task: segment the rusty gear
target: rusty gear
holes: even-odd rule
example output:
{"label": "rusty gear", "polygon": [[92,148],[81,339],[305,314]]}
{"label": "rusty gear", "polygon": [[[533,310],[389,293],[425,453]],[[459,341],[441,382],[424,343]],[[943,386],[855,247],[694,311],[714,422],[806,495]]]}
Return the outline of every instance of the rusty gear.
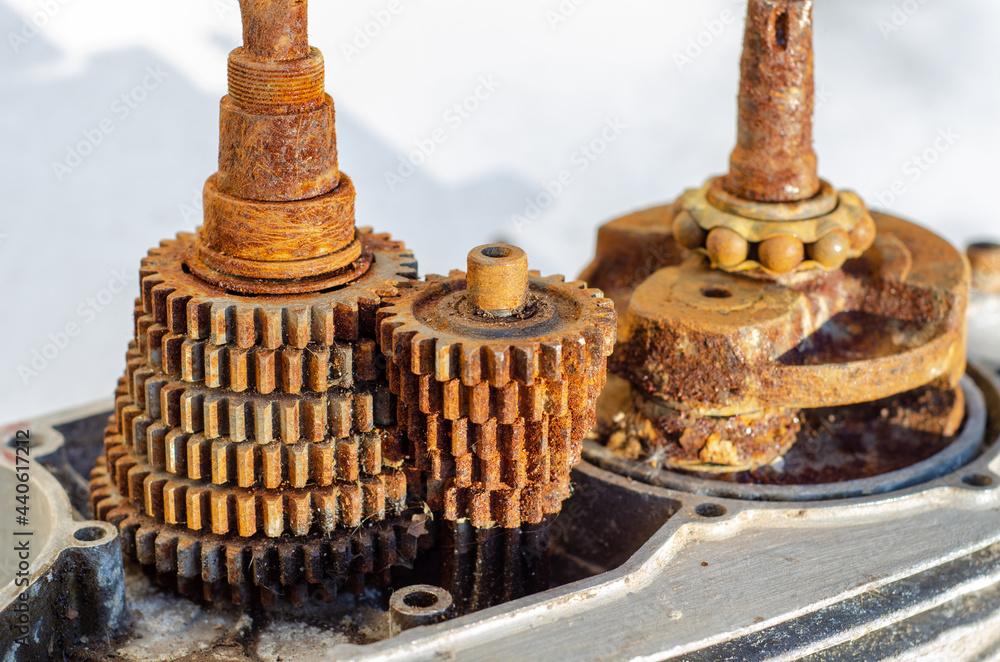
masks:
{"label": "rusty gear", "polygon": [[612,302],[580,281],[566,282],[559,276],[544,278],[532,271],[528,280],[529,296],[526,310],[507,318],[477,314],[465,297],[467,281],[464,273],[455,271],[449,277],[429,276],[426,283],[412,283],[401,289],[398,297],[388,298],[378,314],[379,341],[382,349],[393,363],[417,376],[431,376],[439,382],[454,382],[471,388],[485,382],[495,392],[513,381],[526,386],[540,382],[558,385],[576,375],[595,380],[613,346],[615,315]]}
{"label": "rusty gear", "polygon": [[138,324],[148,328],[147,334],[159,336],[159,346],[154,347],[146,340],[144,353],[137,349],[127,357],[129,361],[142,361],[188,383],[201,383],[210,388],[226,388],[235,392],[255,391],[262,394],[278,391],[287,393],[322,392],[333,387],[351,388],[358,381],[374,380],[380,371],[381,356],[374,340],[366,338],[351,342],[336,342],[328,346],[311,344],[301,349],[287,346],[274,350],[261,347],[242,348],[232,344],[214,346],[206,340],[191,340],[184,334],[167,334],[160,336],[160,329],[149,322],[150,315],[138,316]]}
{"label": "rusty gear", "polygon": [[[395,408],[393,397],[385,386],[366,391],[333,389],[321,394],[239,394],[191,385],[171,379],[147,367],[135,370],[129,377],[130,392],[129,421],[144,413],[149,425],[158,420],[166,426],[189,434],[200,433],[209,439],[229,437],[237,441],[252,440],[262,444],[279,440],[289,443],[304,440],[319,442],[331,438],[344,438],[353,432],[370,433],[378,426],[393,425]],[[122,423],[123,432],[132,430],[127,421]]]}
{"label": "rusty gear", "polygon": [[399,398],[398,422],[407,429],[405,453],[427,480],[427,500],[450,521],[469,517],[478,528],[494,521],[507,528],[540,521],[542,516],[557,512],[569,490],[570,470],[580,459],[582,440],[594,423],[596,401],[605,380],[606,358],[612,349],[615,315],[612,302],[580,282],[566,283],[561,277],[543,278],[536,272],[528,272],[526,255],[514,246],[480,246],[469,253],[469,270],[406,285],[378,314],[380,345],[389,358],[388,375],[390,388]]}
{"label": "rusty gear", "polygon": [[408,409],[401,403],[399,419],[405,430],[414,467],[423,472],[433,481],[451,480],[456,487],[471,487],[478,484],[490,489],[517,488],[550,482],[568,481],[571,469],[579,462],[583,438],[596,422],[592,409],[575,416],[545,417],[535,423],[519,419],[507,425],[492,418],[483,424],[473,424],[466,418],[450,421],[437,414],[426,414]]}
{"label": "rusty gear", "polygon": [[328,486],[284,487],[263,491],[236,487],[222,487],[188,479],[157,470],[132,453],[123,440],[112,435],[106,441],[107,469],[120,493],[151,518],[171,524],[182,525],[194,531],[206,530],[221,535],[227,534],[250,537],[260,533],[273,539],[287,533],[297,536],[333,532],[340,528],[358,527],[365,521],[380,521],[403,511],[406,500],[406,480],[401,472],[389,471],[348,482],[336,482]]}
{"label": "rusty gear", "polygon": [[304,603],[311,589],[324,599],[331,600],[344,588],[358,592],[367,584],[385,584],[384,573],[394,565],[412,565],[421,538],[426,532],[423,513],[406,513],[385,521],[366,523],[355,529],[322,536],[271,539],[260,536],[245,538],[218,535],[205,531],[195,532],[151,519],[121,496],[100,460],[91,477],[91,499],[95,516],[116,526],[121,531],[124,554],[153,571],[162,585],[176,588],[183,594],[211,601],[231,599],[235,603],[246,604],[256,599],[266,603],[285,598],[295,603]]}
{"label": "rusty gear", "polygon": [[352,341],[375,336],[375,314],[383,298],[396,294],[396,286],[417,276],[414,258],[401,242],[392,241],[388,236],[361,232],[362,242],[372,252],[374,259],[369,269],[347,284],[328,292],[266,296],[240,295],[210,284],[189,273],[184,265],[194,248],[194,236],[183,232],[174,240],[164,241],[143,260],[140,277],[144,315],[136,321],[136,335],[141,349],[156,357],[165,336],[172,333],[193,340],[205,340],[214,345],[233,345],[240,348],[260,347],[275,350],[285,347],[304,349],[311,345],[330,347],[338,340]]}

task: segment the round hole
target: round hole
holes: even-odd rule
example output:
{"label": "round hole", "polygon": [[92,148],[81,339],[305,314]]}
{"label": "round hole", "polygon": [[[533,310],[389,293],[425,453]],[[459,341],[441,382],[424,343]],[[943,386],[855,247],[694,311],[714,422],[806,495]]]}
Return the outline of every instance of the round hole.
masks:
{"label": "round hole", "polygon": [[424,609],[434,607],[438,602],[438,596],[428,591],[417,590],[409,593],[404,596],[403,601],[408,607],[420,608]]}
{"label": "round hole", "polygon": [[482,249],[481,252],[483,256],[493,258],[504,258],[509,257],[512,253],[511,247],[496,245],[494,246],[488,246]]}
{"label": "round hole", "polygon": [[702,503],[697,506],[695,510],[698,515],[708,518],[715,518],[720,517],[726,514],[727,510],[725,507],[719,504],[711,503]]}
{"label": "round hole", "polygon": [[992,485],[993,481],[992,477],[981,474],[971,474],[963,477],[963,482],[969,486],[978,487],[987,487]]}
{"label": "round hole", "polygon": [[74,536],[78,541],[85,542],[93,542],[98,541],[105,537],[106,533],[103,528],[94,526],[96,527],[87,527],[79,529],[74,532]]}
{"label": "round hole", "polygon": [[1000,249],[1000,243],[998,243],[987,241],[977,242],[971,244],[970,247],[972,249],[986,251],[990,251]]}
{"label": "round hole", "polygon": [[733,297],[730,289],[719,287],[708,287],[701,290],[703,297],[720,299]]}

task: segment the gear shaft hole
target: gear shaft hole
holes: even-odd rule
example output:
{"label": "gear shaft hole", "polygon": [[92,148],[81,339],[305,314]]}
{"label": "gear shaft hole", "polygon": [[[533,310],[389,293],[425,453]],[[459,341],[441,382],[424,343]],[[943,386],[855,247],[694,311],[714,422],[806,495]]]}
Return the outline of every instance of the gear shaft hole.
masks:
{"label": "gear shaft hole", "polygon": [[493,258],[505,258],[510,256],[513,252],[511,248],[504,246],[495,245],[485,247],[481,250],[481,254],[486,257]]}
{"label": "gear shaft hole", "polygon": [[79,529],[74,532],[74,538],[79,541],[84,542],[95,542],[104,538],[107,532],[101,527],[92,526],[94,527],[86,527]]}
{"label": "gear shaft hole", "polygon": [[433,607],[439,602],[438,596],[430,591],[415,590],[406,594],[403,601],[407,606],[417,608],[425,609]]}
{"label": "gear shaft hole", "polygon": [[729,298],[733,296],[732,291],[726,288],[720,287],[707,287],[701,290],[702,295],[707,298],[714,298],[718,299]]}
{"label": "gear shaft hole", "polygon": [[724,516],[727,512],[727,509],[722,505],[714,503],[702,503],[695,507],[695,512],[700,516],[708,518],[715,518]]}

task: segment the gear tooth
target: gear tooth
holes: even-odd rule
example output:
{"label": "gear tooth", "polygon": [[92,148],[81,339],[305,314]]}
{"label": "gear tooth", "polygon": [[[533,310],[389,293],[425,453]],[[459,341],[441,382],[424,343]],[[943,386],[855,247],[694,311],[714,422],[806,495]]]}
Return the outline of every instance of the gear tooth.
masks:
{"label": "gear tooth", "polygon": [[336,338],[336,326],[333,306],[328,302],[312,305],[310,317],[311,336],[314,343],[323,346],[331,346],[335,344]]}
{"label": "gear tooth", "polygon": [[410,341],[410,370],[417,375],[435,374],[435,349],[436,339],[426,334],[416,333]]}
{"label": "gear tooth", "polygon": [[459,376],[463,384],[468,386],[472,386],[478,383],[482,380],[482,345],[474,342],[473,343],[463,344],[459,346],[460,357]]}
{"label": "gear tooth", "polygon": [[509,381],[511,377],[512,351],[509,346],[499,345],[489,345],[484,348],[485,358],[485,369],[487,381],[495,388],[500,388]]}
{"label": "gear tooth", "polygon": [[210,337],[212,325],[211,312],[211,303],[198,297],[193,297],[188,301],[186,314],[187,318],[187,335],[194,339],[206,339]]}
{"label": "gear tooth", "polygon": [[412,363],[412,341],[417,333],[406,326],[402,325],[394,329],[392,336],[391,349],[390,355],[395,363],[399,366],[401,370],[408,370]]}
{"label": "gear tooth", "polygon": [[563,370],[568,375],[572,375],[579,374],[589,367],[587,342],[582,332],[567,335],[561,340],[563,359]]}
{"label": "gear tooth", "polygon": [[537,345],[533,344],[523,344],[515,347],[513,357],[513,377],[523,384],[529,385],[533,383],[539,371],[539,353]]}
{"label": "gear tooth", "polygon": [[[275,307],[268,307],[257,310],[249,309],[248,316],[253,315],[255,319],[253,341],[250,345],[245,345],[240,341],[241,346],[250,346],[257,343],[258,336],[262,345],[268,349],[274,350],[283,346],[285,340],[284,309]],[[259,334],[256,332],[259,325]]]}
{"label": "gear tooth", "polygon": [[167,296],[166,303],[167,318],[165,323],[172,333],[179,334],[184,334],[187,330],[188,321],[187,312],[188,305],[192,298],[192,295],[174,291]]}
{"label": "gear tooth", "polygon": [[217,345],[224,345],[235,339],[235,315],[232,314],[235,307],[231,303],[223,301],[212,301],[207,305],[208,319],[208,336],[211,343]]}
{"label": "gear tooth", "polygon": [[143,308],[146,313],[155,316],[155,306],[152,291],[155,288],[165,282],[163,278],[158,272],[154,271],[141,281],[141,296],[143,303]]}
{"label": "gear tooth", "polygon": [[359,335],[359,312],[357,303],[338,303],[334,309],[334,315],[336,323],[336,337],[342,340],[353,341],[358,339]]}
{"label": "gear tooth", "polygon": [[177,289],[165,281],[151,288],[150,295],[152,299],[153,311],[153,316],[157,323],[167,326],[169,324],[167,298],[174,293]]}
{"label": "gear tooth", "polygon": [[[263,345],[269,349],[273,349],[273,325],[268,322],[272,320],[262,321],[274,314],[269,310],[255,310],[252,306],[237,305],[232,307],[232,338],[227,340],[233,341],[238,347],[245,348],[254,347],[260,338]],[[263,333],[258,334],[258,313],[262,319],[261,326],[268,329],[271,333],[265,338]]]}
{"label": "gear tooth", "polygon": [[540,375],[546,380],[553,382],[558,382],[561,378],[563,366],[563,348],[560,341],[550,341],[542,342],[540,346]]}
{"label": "gear tooth", "polygon": [[299,306],[290,308],[285,311],[285,324],[288,344],[292,347],[302,350],[310,343],[311,337],[310,308],[305,306]]}

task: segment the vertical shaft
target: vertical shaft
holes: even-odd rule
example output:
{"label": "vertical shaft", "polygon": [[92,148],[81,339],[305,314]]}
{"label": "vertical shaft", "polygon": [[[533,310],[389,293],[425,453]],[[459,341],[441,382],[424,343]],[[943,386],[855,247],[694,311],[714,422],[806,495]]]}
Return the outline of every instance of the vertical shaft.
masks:
{"label": "vertical shaft", "polygon": [[307,33],[307,0],[240,0],[243,28],[244,48],[252,55],[262,60],[272,61],[291,60],[305,57],[309,52]]}
{"label": "vertical shaft", "polygon": [[723,183],[727,191],[743,199],[761,202],[792,202],[812,198],[819,190],[816,156],[812,144],[812,119],[814,104],[812,0],[749,0],[741,73],[739,103],[738,143],[731,157],[730,172]]}

